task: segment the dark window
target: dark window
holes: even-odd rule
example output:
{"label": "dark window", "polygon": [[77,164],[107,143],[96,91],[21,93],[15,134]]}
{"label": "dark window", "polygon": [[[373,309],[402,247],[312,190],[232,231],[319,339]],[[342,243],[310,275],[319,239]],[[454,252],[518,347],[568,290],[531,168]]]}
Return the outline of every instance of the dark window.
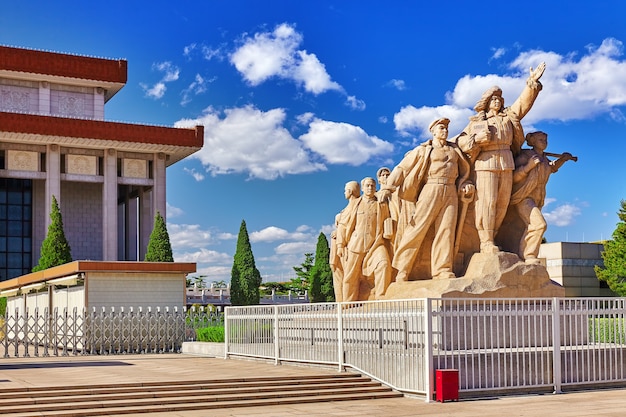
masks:
{"label": "dark window", "polygon": [[6,280],[31,272],[32,266],[32,180],[27,180],[0,178],[0,280]]}

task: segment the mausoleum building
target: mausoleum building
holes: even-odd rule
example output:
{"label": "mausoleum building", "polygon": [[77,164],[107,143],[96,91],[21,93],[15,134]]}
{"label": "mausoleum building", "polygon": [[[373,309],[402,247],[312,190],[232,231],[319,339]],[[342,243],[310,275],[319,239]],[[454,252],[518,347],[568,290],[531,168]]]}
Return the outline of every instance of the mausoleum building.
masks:
{"label": "mausoleum building", "polygon": [[41,244],[46,235],[52,198],[56,197],[63,216],[65,234],[70,244],[74,259],[109,261],[137,261],[144,257],[155,214],[166,215],[166,168],[202,148],[203,140],[203,126],[187,129],[105,121],[105,105],[127,82],[127,61],[0,46],[0,281],[27,274],[38,261]]}

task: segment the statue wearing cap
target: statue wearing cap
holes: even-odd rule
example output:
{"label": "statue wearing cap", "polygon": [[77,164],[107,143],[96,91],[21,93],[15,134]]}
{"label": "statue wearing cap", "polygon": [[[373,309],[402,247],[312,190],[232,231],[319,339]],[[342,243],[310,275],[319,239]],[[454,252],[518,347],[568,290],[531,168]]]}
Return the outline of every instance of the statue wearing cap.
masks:
{"label": "statue wearing cap", "polygon": [[383,189],[387,194],[382,197],[387,198],[392,191],[397,191],[400,198],[416,203],[408,224],[395,249],[392,264],[393,268],[397,270],[396,281],[408,281],[417,257],[427,234],[432,230],[434,236],[430,253],[430,276],[435,279],[455,277],[453,270],[454,247],[459,201],[459,194],[473,194],[473,185],[468,181],[470,167],[463,153],[457,145],[447,141],[449,118],[440,118],[430,124],[429,128],[434,138],[408,152],[403,159],[392,171]]}

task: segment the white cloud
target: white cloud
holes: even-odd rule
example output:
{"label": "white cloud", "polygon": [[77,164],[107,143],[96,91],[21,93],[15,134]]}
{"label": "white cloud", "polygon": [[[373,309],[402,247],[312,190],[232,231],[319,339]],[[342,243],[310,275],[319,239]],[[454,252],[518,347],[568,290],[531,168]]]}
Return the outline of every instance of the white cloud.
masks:
{"label": "white cloud", "polygon": [[358,99],[354,96],[348,96],[346,99],[346,105],[352,109],[361,111],[365,110],[366,106],[365,102],[359,99]]}
{"label": "white cloud", "polygon": [[442,117],[448,117],[451,121],[449,127],[449,136],[451,137],[455,134],[460,132],[465,126],[469,117],[474,113],[471,110],[449,105],[445,105],[437,107],[430,107],[424,106],[419,108],[409,105],[402,108],[399,112],[394,115],[394,121],[395,127],[403,136],[408,136],[410,131],[414,131],[418,132],[421,138],[428,138],[432,136],[428,130],[428,127],[432,121]]}
{"label": "white cloud", "polygon": [[331,90],[343,91],[342,87],[332,80],[325,67],[316,56],[298,48],[302,42],[302,35],[295,30],[294,26],[284,23],[279,25],[271,32],[263,32],[257,33],[252,36],[243,36],[242,45],[235,50],[230,56],[230,61],[242,75],[247,82],[254,86],[258,85],[273,77],[290,80],[301,86],[307,91],[316,95]]}
{"label": "white cloud", "polygon": [[202,173],[198,172],[194,169],[183,168],[184,171],[192,176],[195,180],[199,182],[203,180],[204,180],[205,176]]}
{"label": "white cloud", "polygon": [[149,87],[144,84],[140,84],[143,89],[144,89],[146,96],[155,99],[159,99],[163,97],[167,88],[166,87],[164,83],[160,82],[159,82],[154,85],[155,86]]}
{"label": "white cloud", "polygon": [[192,225],[186,224],[173,224],[168,222],[167,226],[173,251],[179,251],[185,248],[196,248],[205,246],[212,241],[212,236],[210,232],[206,230],[201,230],[200,226],[196,224]]}
{"label": "white cloud", "polygon": [[194,80],[187,88],[182,91],[181,105],[187,105],[191,100],[192,96],[201,94],[206,92],[208,84],[214,82],[218,77],[213,77],[209,79],[203,78],[200,74],[196,74]]}
{"label": "white cloud", "polygon": [[502,57],[507,51],[507,49],[503,47],[499,47],[501,48],[492,48],[490,49],[494,52],[493,53],[491,57],[490,60],[496,60]]}
{"label": "white cloud", "polygon": [[[452,120],[451,135],[459,130],[457,126],[464,126],[467,122],[466,114],[473,114],[472,109],[485,90],[494,85],[502,87],[505,105],[511,105],[523,89],[531,67],[535,68],[542,62],[546,62],[546,70],[541,80],[544,87],[531,111],[524,119],[523,124],[527,126],[540,121],[549,120],[567,121],[579,119],[590,119],[603,113],[617,121],[624,120],[623,112],[617,107],[626,105],[626,62],[623,58],[623,43],[617,39],[607,38],[598,46],[588,46],[585,53],[581,55],[574,53],[564,55],[540,50],[533,50],[521,53],[508,65],[509,74],[501,75],[492,74],[475,76],[466,75],[458,81],[453,91],[446,93],[446,106],[435,108],[423,107],[417,110],[412,106],[406,106],[395,115],[396,129],[403,134],[412,129],[423,130],[436,117],[446,116]],[[439,111],[445,108],[457,111],[447,114]],[[431,119],[427,123],[424,119]]]}
{"label": "white cloud", "polygon": [[155,99],[159,99],[163,97],[167,89],[165,84],[171,82],[178,80],[180,72],[179,68],[174,65],[171,62],[167,61],[166,62],[156,63],[151,67],[155,70],[163,73],[161,80],[150,87],[143,83],[139,85],[144,89],[146,96]]}
{"label": "white cloud", "polygon": [[167,218],[172,218],[180,216],[185,212],[181,209],[173,206],[168,203],[166,203],[166,210]]}
{"label": "white cloud", "polygon": [[356,166],[361,164],[374,157],[385,155],[393,152],[393,145],[375,136],[368,135],[362,128],[350,124],[327,121],[315,118],[310,124],[308,132],[300,137],[305,146],[323,157],[326,162],[333,164],[346,164]]}
{"label": "white cloud", "polygon": [[204,125],[204,147],[191,157],[199,159],[212,175],[235,173],[247,173],[252,178],[271,179],[290,174],[299,174],[324,170],[326,166],[311,161],[309,155],[298,140],[293,138],[287,129],[283,127],[285,111],[279,108],[264,112],[248,104],[244,107],[227,109],[223,114],[212,108],[208,108],[200,118],[195,120],[181,120],[175,124],[179,127]]}
{"label": "white cloud", "polygon": [[206,249],[207,248],[202,248],[198,250],[191,252],[176,253],[175,258],[177,262],[193,262],[206,264],[209,263],[228,263],[232,264],[233,256],[228,254]]}
{"label": "white cloud", "polygon": [[391,79],[386,85],[396,89],[400,91],[406,90],[406,84],[404,80],[395,79]]}
{"label": "white cloud", "polygon": [[315,242],[289,242],[287,243],[283,243],[277,246],[275,249],[276,254],[281,255],[301,255],[305,253],[315,252]]}
{"label": "white cloud", "polygon": [[271,242],[279,240],[295,240],[310,239],[311,235],[305,232],[310,229],[301,230],[291,233],[284,229],[273,226],[271,226],[264,229],[250,233],[249,237],[251,242]]}
{"label": "white cloud", "polygon": [[571,204],[564,204],[557,207],[553,210],[549,212],[544,211],[543,213],[544,217],[549,225],[559,226],[560,227],[567,226],[573,223],[574,219],[579,216],[581,212],[580,208]]}

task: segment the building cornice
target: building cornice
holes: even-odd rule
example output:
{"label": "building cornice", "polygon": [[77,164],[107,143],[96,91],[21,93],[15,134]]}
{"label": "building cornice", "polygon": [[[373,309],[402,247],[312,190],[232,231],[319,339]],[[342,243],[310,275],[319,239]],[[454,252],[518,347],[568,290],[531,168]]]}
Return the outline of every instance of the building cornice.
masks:
{"label": "building cornice", "polygon": [[134,124],[86,119],[76,119],[42,115],[5,112],[0,112],[0,140],[7,142],[30,144],[57,144],[63,146],[101,149],[114,148],[120,151],[147,152],[162,152],[169,155],[167,166],[194,153],[202,148],[204,128],[200,125],[193,128],[179,128]]}
{"label": "building cornice", "polygon": [[107,101],[127,83],[127,61],[120,59],[116,60],[75,55],[4,46],[0,45],[0,77],[29,80],[46,81],[54,83],[99,87],[105,89],[105,97]]}

